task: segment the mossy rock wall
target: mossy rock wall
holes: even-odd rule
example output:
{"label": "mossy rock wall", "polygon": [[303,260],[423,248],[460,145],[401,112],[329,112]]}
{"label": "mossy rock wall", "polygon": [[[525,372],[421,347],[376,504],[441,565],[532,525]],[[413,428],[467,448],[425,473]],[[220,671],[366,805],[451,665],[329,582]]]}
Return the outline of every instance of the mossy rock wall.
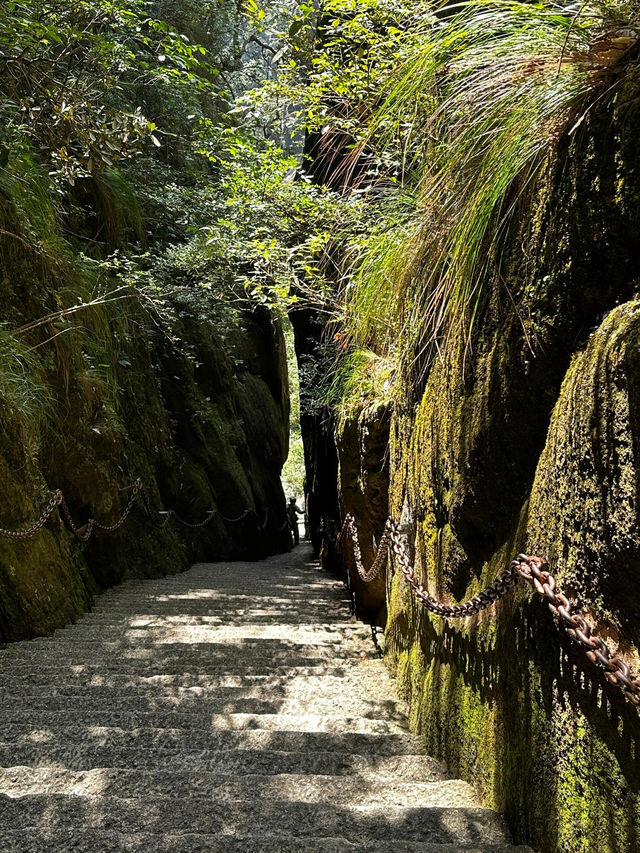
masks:
{"label": "mossy rock wall", "polygon": [[[336,441],[339,460],[339,486],[342,504],[342,517],[351,512],[358,520],[359,542],[365,567],[370,566],[376,556],[378,542],[388,514],[389,486],[388,453],[389,431],[391,412],[383,407],[370,409],[365,409],[359,417],[346,420],[337,431]],[[349,583],[355,594],[359,617],[376,625],[384,626],[386,621],[386,604],[384,574],[367,583],[363,581],[357,571],[351,542],[346,541],[342,550],[346,571],[349,575]]]}
{"label": "mossy rock wall", "polygon": [[[389,513],[411,523],[409,542],[419,578],[432,593],[451,603],[467,599],[495,580],[519,551],[547,554],[560,585],[579,602],[610,645],[638,670],[638,525],[640,415],[637,288],[640,271],[640,188],[637,103],[621,94],[613,111],[592,114],[577,138],[564,143],[506,239],[476,322],[472,347],[449,347],[420,383],[408,381],[391,418]],[[496,607],[470,620],[447,624],[418,607],[403,577],[387,578],[387,659],[410,706],[410,721],[429,749],[477,787],[485,803],[505,812],[516,840],[547,853],[638,850],[640,715],[556,624],[543,600],[522,585]]]}
{"label": "mossy rock wall", "polygon": [[[46,431],[36,447],[23,420],[10,404],[0,400],[0,452],[1,528],[18,529],[33,523],[55,488],[63,489],[73,516],[79,524],[92,516],[109,525],[119,517],[128,497],[120,488],[142,477],[148,500],[154,508],[174,508],[186,521],[200,521],[214,507],[229,518],[253,511],[239,522],[227,522],[218,517],[197,530],[172,523],[161,529],[138,502],[122,530],[113,535],[98,533],[85,545],[76,544],[56,510],[47,525],[30,540],[16,543],[0,536],[0,642],[46,633],[70,620],[88,607],[95,592],[130,576],[144,577],[182,570],[195,560],[251,559],[288,549],[290,540],[284,528],[285,506],[279,475],[287,453],[289,407],[285,342],[280,326],[265,309],[236,311],[236,324],[222,336],[204,311],[196,312],[184,292],[178,289],[169,298],[177,318],[169,335],[132,299],[127,309],[133,332],[116,356],[117,399],[107,398],[104,384],[83,362],[82,346],[67,335],[65,350],[42,346],[42,373],[54,398]],[[46,270],[31,258],[0,245],[0,286],[11,327],[47,314],[55,303],[59,272]]]}

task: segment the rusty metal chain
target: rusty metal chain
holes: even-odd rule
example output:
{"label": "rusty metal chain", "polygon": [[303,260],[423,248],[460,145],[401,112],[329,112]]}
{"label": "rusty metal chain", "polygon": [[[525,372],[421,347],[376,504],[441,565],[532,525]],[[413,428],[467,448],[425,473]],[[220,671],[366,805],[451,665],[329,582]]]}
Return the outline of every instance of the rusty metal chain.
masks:
{"label": "rusty metal chain", "polygon": [[49,500],[41,515],[33,524],[26,528],[14,531],[6,529],[0,528],[0,537],[18,541],[29,539],[39,530],[43,527],[58,506],[59,507],[64,500],[61,490],[57,490]]}
{"label": "rusty metal chain", "polygon": [[246,517],[251,514],[257,515],[253,509],[249,508],[242,512],[239,516],[235,517],[228,517],[218,512],[218,514],[225,522],[230,523],[236,523],[242,520]]}
{"label": "rusty metal chain", "polygon": [[0,528],[0,537],[18,541],[29,539],[44,526],[56,508],[60,510],[74,536],[81,542],[87,542],[96,530],[108,533],[115,533],[124,525],[139,495],[141,499],[150,519],[159,528],[164,529],[172,517],[183,526],[193,529],[203,527],[217,516],[229,523],[237,523],[251,514],[255,514],[261,531],[265,531],[268,518],[268,508],[264,524],[260,524],[257,514],[251,507],[235,517],[227,517],[216,509],[209,511],[203,520],[198,522],[190,522],[184,519],[174,510],[156,510],[152,507],[144,489],[142,481],[139,477],[131,486],[126,487],[120,491],[132,491],[120,518],[113,524],[103,524],[91,516],[85,524],[78,526],[75,522],[63,492],[58,489],[51,497],[38,520],[28,527],[20,530],[11,530]]}
{"label": "rusty metal chain", "polygon": [[354,559],[357,571],[363,582],[370,583],[378,576],[384,567],[388,549],[391,541],[393,523],[391,519],[387,519],[382,536],[379,543],[375,559],[370,568],[366,569],[363,563],[358,530],[355,518],[350,512],[345,518],[344,524],[338,539],[340,543],[348,532],[352,541]]}
{"label": "rusty metal chain", "polygon": [[161,529],[165,528],[170,520],[171,516],[168,512],[161,520],[161,511],[155,510],[151,505],[145,490],[143,486],[140,494],[144,507],[150,519],[155,526]]}
{"label": "rusty metal chain", "polygon": [[115,532],[121,528],[125,523],[142,488],[142,481],[138,478],[131,487],[131,495],[120,518],[114,523],[110,525],[103,524],[91,516],[83,526],[79,527],[75,524],[66,500],[61,491],[60,506],[70,528],[76,538],[82,542],[87,542],[91,537],[95,530],[100,530],[104,532],[111,533]]}
{"label": "rusty metal chain", "polygon": [[546,599],[552,615],[564,627],[571,639],[581,646],[590,660],[604,670],[607,680],[621,690],[625,698],[635,706],[640,708],[640,676],[633,674],[628,664],[611,653],[605,641],[595,633],[584,617],[575,611],[575,606],[557,587],[555,578],[548,570],[548,561],[543,557],[520,554],[510,563],[509,568],[488,587],[467,601],[457,605],[447,605],[434,598],[416,578],[407,545],[401,533],[399,524],[391,518],[387,520],[374,563],[368,571],[363,567],[356,521],[352,514],[347,514],[339,539],[343,542],[347,531],[352,539],[357,570],[363,581],[372,580],[381,569],[384,556],[383,551],[390,547],[395,555],[400,569],[418,601],[428,610],[446,619],[467,618],[493,605],[502,598],[523,578],[532,588]]}
{"label": "rusty metal chain", "polygon": [[484,590],[466,602],[456,605],[447,605],[437,600],[427,592],[417,579],[410,560],[407,547],[400,532],[399,524],[389,518],[391,529],[391,540],[393,551],[396,556],[400,568],[407,581],[421,604],[432,612],[445,618],[466,618],[479,612],[491,606],[500,599],[518,582],[519,576],[513,565]]}
{"label": "rusty metal chain", "polygon": [[604,640],[595,633],[583,616],[574,612],[574,604],[557,589],[555,578],[549,573],[547,559],[521,554],[511,563],[511,568],[541,595],[546,598],[551,613],[565,629],[571,638],[584,649],[589,659],[604,670],[607,679],[621,690],[626,699],[636,706],[640,706],[640,677],[631,673],[629,665],[612,654]]}
{"label": "rusty metal chain", "polygon": [[[142,487],[141,494],[145,508],[154,521],[158,516],[162,519],[155,522],[160,528],[164,528],[172,518],[176,520],[181,525],[191,529],[197,529],[205,526],[213,520],[216,516],[228,523],[238,523],[249,515],[254,514],[258,518],[257,514],[252,508],[248,508],[239,515],[235,517],[228,517],[223,514],[217,509],[210,510],[206,515],[203,520],[196,522],[191,522],[184,519],[173,509],[163,510],[154,510],[151,506],[148,497]],[[262,530],[265,528],[268,517],[268,507],[264,525],[258,524]]]}
{"label": "rusty metal chain", "polygon": [[173,509],[157,511],[159,516],[164,516],[164,521],[162,525],[164,527],[172,517],[180,524],[191,529],[197,529],[205,526],[218,514],[217,510],[210,510],[206,515],[203,520],[196,522],[190,522],[184,519]]}

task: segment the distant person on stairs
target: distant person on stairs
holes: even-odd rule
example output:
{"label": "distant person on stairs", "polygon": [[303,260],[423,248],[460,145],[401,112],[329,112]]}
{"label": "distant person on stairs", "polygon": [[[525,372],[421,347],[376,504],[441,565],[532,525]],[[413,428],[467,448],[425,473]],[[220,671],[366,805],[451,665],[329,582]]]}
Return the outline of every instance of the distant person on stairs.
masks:
{"label": "distant person on stairs", "polygon": [[289,522],[291,532],[293,536],[294,545],[299,544],[299,538],[298,515],[303,515],[303,511],[297,505],[295,496],[292,496],[287,507],[287,515]]}

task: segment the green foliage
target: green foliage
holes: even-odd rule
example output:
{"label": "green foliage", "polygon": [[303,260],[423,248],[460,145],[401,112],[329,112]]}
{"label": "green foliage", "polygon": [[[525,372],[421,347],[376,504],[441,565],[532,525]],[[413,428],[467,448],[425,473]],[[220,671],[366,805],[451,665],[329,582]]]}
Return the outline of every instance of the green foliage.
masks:
{"label": "green foliage", "polygon": [[34,350],[5,330],[0,330],[0,399],[3,408],[7,407],[12,414],[20,419],[23,432],[25,445],[34,451],[52,416],[54,403],[50,390],[46,384],[42,368]]}
{"label": "green foliage", "polygon": [[0,166],[0,235],[8,236],[48,258],[54,259],[62,253],[63,246],[59,233],[58,211],[49,180],[35,160],[26,145],[16,145],[10,154],[6,152],[4,164]]}
{"label": "green foliage", "polygon": [[[636,68],[626,62],[638,42],[639,34],[614,14],[618,5],[584,5],[580,12],[556,3],[533,4],[499,0],[466,3],[461,11],[414,38],[413,55],[389,83],[389,93],[370,131],[385,140],[401,134],[403,148],[413,152],[421,210],[403,257],[391,247],[381,275],[396,280],[398,293],[395,329],[402,328],[409,350],[416,351],[439,338],[470,332],[490,260],[499,254],[500,241],[513,214],[564,135],[576,132],[594,101],[614,97],[617,82]],[[426,121],[398,121],[426,112]],[[416,146],[416,137],[427,142]]]}
{"label": "green foliage", "polygon": [[305,476],[304,450],[301,432],[300,417],[300,391],[299,374],[296,356],[293,328],[286,315],[283,319],[283,326],[287,350],[287,359],[291,407],[290,418],[289,453],[282,472],[282,482],[285,495],[299,497],[304,494]]}
{"label": "green foliage", "polygon": [[[328,178],[345,189],[331,255],[337,300],[331,306],[341,321],[337,336],[348,376],[362,376],[360,350],[372,350],[384,361],[429,364],[439,347],[471,341],[474,320],[481,306],[490,270],[499,262],[502,243],[513,215],[524,216],[538,176],[556,159],[566,140],[579,131],[593,106],[613,102],[622,83],[637,72],[639,14],[636,5],[616,0],[569,5],[551,1],[532,3],[507,0],[473,0],[436,12],[427,6],[379,0],[363,3],[333,0],[317,18],[304,19],[303,27],[315,31],[316,51],[305,67],[295,41],[290,48],[290,67],[279,82],[298,96],[308,129],[321,136],[315,155],[329,163]],[[353,389],[341,391],[346,406]],[[337,385],[328,393],[335,403]],[[346,209],[355,196],[359,203]]]}
{"label": "green foliage", "polygon": [[[28,350],[30,375],[40,377],[28,385],[27,401],[39,387],[49,397],[84,406],[88,417],[101,417],[118,430],[122,379],[131,366],[128,354],[148,325],[175,339],[173,329],[187,312],[210,324],[222,346],[238,323],[238,302],[246,300],[252,276],[273,290],[271,275],[285,275],[271,257],[282,256],[281,244],[271,248],[264,222],[283,221],[277,239],[294,243],[301,220],[315,216],[314,198],[324,195],[318,188],[307,194],[281,179],[292,164],[273,143],[259,142],[237,129],[238,117],[230,113],[234,97],[270,73],[272,29],[284,13],[279,5],[263,16],[258,29],[233,0],[82,0],[72,6],[59,0],[18,0],[0,5],[0,251],[21,251],[35,271],[33,303],[50,307],[50,314],[36,319],[25,306],[16,306],[20,361],[8,349],[7,364],[18,372]],[[270,212],[264,198],[280,192],[283,208]],[[31,411],[13,394],[21,411]],[[190,355],[188,340],[181,347]]]}
{"label": "green foliage", "polygon": [[356,417],[370,406],[388,405],[393,402],[393,386],[396,367],[393,358],[382,358],[370,350],[357,349],[342,358],[337,365],[327,393],[327,402],[335,408],[338,418],[338,426],[351,417]]}
{"label": "green foliage", "polygon": [[221,345],[237,322],[239,304],[248,299],[280,305],[305,300],[328,318],[332,336],[320,361],[301,365],[301,395],[304,411],[322,412],[328,401],[343,415],[378,398],[388,402],[398,366],[470,335],[512,215],[526,215],[527,199],[538,176],[558,154],[559,143],[578,131],[593,105],[615,98],[619,82],[636,73],[639,39],[637,6],[627,0],[590,0],[580,5],[510,0],[473,0],[444,9],[425,0],[326,0],[321,8],[306,0],[237,3],[231,0],[81,0],[72,6],[59,0],[11,0],[0,7],[0,237],[39,257],[50,272],[52,319],[24,334],[46,364],[53,344],[66,387],[77,380],[117,418],[119,386],[135,313],[147,311],[169,337],[182,311],[208,319]]}
{"label": "green foliage", "polygon": [[120,247],[132,242],[145,242],[144,225],[141,205],[131,184],[116,168],[108,168],[93,175],[92,185],[99,222],[96,237],[100,238],[104,229],[104,240],[110,247]]}
{"label": "green foliage", "polygon": [[330,230],[340,207],[338,198],[326,189],[314,185],[296,174],[297,161],[273,143],[260,143],[250,137],[235,134],[230,147],[231,155],[222,168],[223,205],[218,217],[207,230],[207,243],[213,256],[236,272],[236,280],[244,285],[248,293],[257,301],[290,302],[302,296],[319,304],[328,296],[328,287],[315,255],[329,240]]}

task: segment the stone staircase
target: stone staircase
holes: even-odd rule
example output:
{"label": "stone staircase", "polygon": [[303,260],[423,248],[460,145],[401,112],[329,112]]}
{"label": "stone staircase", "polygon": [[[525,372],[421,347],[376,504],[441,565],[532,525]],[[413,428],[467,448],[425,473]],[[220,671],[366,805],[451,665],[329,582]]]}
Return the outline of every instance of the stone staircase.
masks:
{"label": "stone staircase", "polygon": [[258,563],[198,565],[184,574],[151,581],[127,583],[101,596],[93,612],[50,637],[10,645],[0,651],[0,849],[5,853],[64,851],[151,851],[231,853],[429,853],[526,851],[512,846],[500,815],[480,807],[470,786],[447,776],[443,765],[426,755],[407,729],[405,716],[366,627],[350,620],[343,588],[312,564],[310,550],[304,545],[293,553]]}

